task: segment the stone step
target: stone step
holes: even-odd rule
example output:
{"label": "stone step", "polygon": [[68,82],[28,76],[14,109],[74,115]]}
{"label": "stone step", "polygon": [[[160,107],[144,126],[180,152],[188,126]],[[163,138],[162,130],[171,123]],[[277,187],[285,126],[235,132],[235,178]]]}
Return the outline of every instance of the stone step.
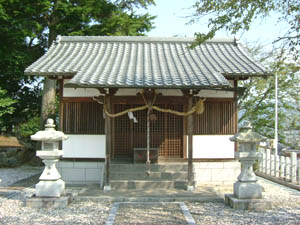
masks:
{"label": "stone step", "polygon": [[[171,164],[167,163],[169,164],[151,164],[150,167],[150,171],[153,172],[187,172],[188,170],[188,165],[186,164]],[[142,172],[147,171],[147,167],[146,164],[111,164],[110,166],[110,170],[112,173],[115,172],[121,172],[119,171],[126,172]]]}
{"label": "stone step", "polygon": [[138,180],[130,180],[124,181],[118,180],[120,181],[110,181],[111,188],[114,189],[168,189],[172,188],[181,189],[186,189],[187,185],[187,181],[180,180],[172,181],[148,181],[142,180],[144,181]]}
{"label": "stone step", "polygon": [[188,173],[186,172],[151,172],[151,174],[149,177],[146,173],[146,171],[142,172],[125,172],[122,171],[118,172],[111,172],[110,175],[110,179],[113,180],[184,180],[188,179]]}

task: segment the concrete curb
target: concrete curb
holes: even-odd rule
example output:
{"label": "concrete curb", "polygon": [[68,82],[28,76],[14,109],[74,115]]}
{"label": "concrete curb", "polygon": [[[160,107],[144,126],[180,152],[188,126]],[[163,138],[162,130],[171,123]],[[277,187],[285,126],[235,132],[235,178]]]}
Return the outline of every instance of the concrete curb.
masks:
{"label": "concrete curb", "polygon": [[79,195],[74,197],[75,202],[76,201],[89,201],[110,202],[220,202],[224,203],[224,199],[221,197],[201,197],[191,196],[163,197],[128,197],[120,196],[116,197],[98,196],[79,196]]}

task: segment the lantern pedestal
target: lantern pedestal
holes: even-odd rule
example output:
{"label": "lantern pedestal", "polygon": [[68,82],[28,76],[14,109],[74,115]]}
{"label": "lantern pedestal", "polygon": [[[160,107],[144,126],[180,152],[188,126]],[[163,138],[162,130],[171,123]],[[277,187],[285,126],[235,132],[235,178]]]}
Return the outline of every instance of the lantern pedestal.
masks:
{"label": "lantern pedestal", "polygon": [[60,179],[56,181],[41,181],[37,184],[36,185],[36,196],[39,197],[59,197],[64,194],[65,194],[65,182]]}
{"label": "lantern pedestal", "polygon": [[40,181],[36,186],[36,196],[39,197],[59,197],[64,194],[65,194],[65,183],[62,179],[61,181],[61,176],[57,170],[56,166],[55,165],[56,163],[62,155],[62,151],[60,150],[55,150],[51,151],[38,151],[37,150],[36,155],[42,159],[45,166],[44,170],[42,174],[39,179],[40,179]]}
{"label": "lantern pedestal", "polygon": [[242,130],[229,140],[239,143],[239,152],[235,152],[235,158],[238,158],[241,164],[242,171],[238,177],[238,181],[234,182],[234,194],[225,194],[225,204],[235,209],[244,210],[246,209],[251,210],[255,210],[259,211],[266,210],[271,208],[271,204],[262,198],[262,188],[257,182],[257,178],[253,170],[253,165],[258,158],[260,157],[260,153],[256,152],[256,144],[265,139],[258,134],[252,131],[251,125],[250,124],[240,129]]}
{"label": "lantern pedestal", "polygon": [[255,199],[262,198],[262,188],[259,184],[255,183],[250,183],[240,182],[238,181],[234,183],[234,196],[235,196],[240,199]]}
{"label": "lantern pedestal", "polygon": [[55,165],[63,154],[63,150],[58,150],[59,142],[67,139],[63,132],[57,131],[56,132],[54,122],[52,119],[48,119],[44,131],[39,131],[35,134],[31,136],[31,139],[37,141],[42,141],[42,150],[37,151],[35,155],[42,159],[45,166],[44,170],[39,179],[39,183],[36,186],[35,195],[26,198],[25,203],[26,206],[36,208],[64,208],[70,203],[72,199],[72,194],[65,194],[65,183],[62,179]]}

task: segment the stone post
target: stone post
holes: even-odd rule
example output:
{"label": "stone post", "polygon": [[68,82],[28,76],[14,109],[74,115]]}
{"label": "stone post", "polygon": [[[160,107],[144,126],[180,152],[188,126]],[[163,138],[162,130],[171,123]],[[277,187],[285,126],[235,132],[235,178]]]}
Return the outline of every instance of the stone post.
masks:
{"label": "stone post", "polygon": [[282,156],[281,154],[280,159],[280,178],[284,178],[285,176],[285,156]]}
{"label": "stone post", "polygon": [[298,161],[298,183],[300,186],[300,159],[296,160]]}
{"label": "stone post", "polygon": [[42,159],[45,166],[44,170],[42,174],[39,179],[40,180],[38,184],[36,184],[36,197],[59,197],[65,193],[65,184],[56,168],[55,164],[57,163],[59,159],[62,155],[62,150],[58,150],[59,146],[59,142],[67,139],[68,137],[64,135],[64,133],[60,131],[56,131],[55,128],[54,122],[52,119],[48,119],[46,123],[44,131],[39,131],[35,134],[31,136],[31,139],[37,141],[42,141],[42,150],[37,150],[36,155]]}
{"label": "stone post", "polygon": [[291,158],[287,156],[285,156],[285,163],[286,161],[285,166],[285,179],[286,181],[290,181],[291,177]]}
{"label": "stone post", "polygon": [[296,183],[297,179],[297,153],[295,152],[291,152],[291,181],[292,183]]}
{"label": "stone post", "polygon": [[253,165],[257,159],[261,156],[261,153],[257,152],[256,149],[257,144],[265,139],[264,137],[252,131],[252,127],[250,123],[239,130],[241,131],[229,139],[232,141],[237,142],[239,147],[239,151],[235,153],[235,158],[238,158],[241,163],[242,170],[237,180],[234,184],[234,191],[233,195],[225,194],[225,204],[230,206],[235,209],[252,209],[257,210],[268,209],[272,206],[270,203],[263,200],[262,197],[262,188],[257,182],[257,178],[253,170]]}
{"label": "stone post", "polygon": [[[286,157],[289,158],[289,163],[290,165],[288,169],[287,167],[287,175],[286,177],[288,180],[289,178],[292,183],[296,183],[297,181],[297,154],[300,153],[300,151],[295,149],[291,150],[286,150],[285,153],[290,153],[290,157]],[[300,176],[299,174],[298,176]]]}
{"label": "stone post", "polygon": [[275,168],[275,177],[279,177],[280,175],[279,176],[280,172],[280,168],[279,170],[280,164],[280,160],[278,155],[276,155],[275,158],[276,163]]}

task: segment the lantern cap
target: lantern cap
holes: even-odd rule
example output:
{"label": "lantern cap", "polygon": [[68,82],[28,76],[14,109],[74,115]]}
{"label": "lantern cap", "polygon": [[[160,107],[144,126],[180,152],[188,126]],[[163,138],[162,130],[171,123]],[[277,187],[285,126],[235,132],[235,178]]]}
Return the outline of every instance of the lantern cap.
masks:
{"label": "lantern cap", "polygon": [[38,131],[36,134],[32,135],[31,134],[31,139],[35,141],[51,142],[62,141],[67,139],[68,137],[63,132],[55,130],[54,120],[52,119],[47,119],[47,121],[45,125],[45,130],[43,131]]}
{"label": "lantern cap", "polygon": [[235,142],[260,142],[266,140],[267,138],[253,131],[252,128],[253,128],[250,122],[246,122],[245,125],[240,128],[239,132],[229,139],[232,141]]}

